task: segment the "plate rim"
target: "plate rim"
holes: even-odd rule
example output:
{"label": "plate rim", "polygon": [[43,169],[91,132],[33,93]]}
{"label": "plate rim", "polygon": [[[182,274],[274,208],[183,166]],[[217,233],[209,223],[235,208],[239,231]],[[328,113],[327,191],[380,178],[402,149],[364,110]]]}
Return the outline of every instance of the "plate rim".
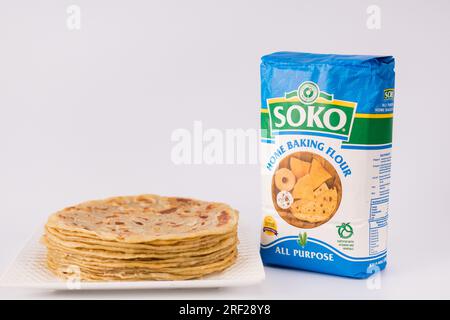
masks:
{"label": "plate rim", "polygon": [[19,260],[25,255],[27,249],[37,245],[43,246],[38,242],[43,233],[43,227],[35,230],[5,269],[5,270],[0,276],[0,288],[15,288],[38,289],[61,291],[122,290],[129,290],[188,289],[217,288],[234,287],[241,287],[254,285],[264,281],[266,277],[264,267],[259,251],[259,247],[255,236],[255,241],[251,240],[247,233],[240,228],[238,230],[239,238],[241,243],[246,243],[250,249],[254,241],[254,247],[251,251],[251,256],[257,259],[257,263],[255,263],[255,273],[252,277],[229,279],[202,279],[178,280],[170,281],[166,280],[124,281],[82,282],[79,283],[79,287],[69,287],[65,281],[58,279],[55,275],[55,282],[41,282],[43,283],[20,281],[5,281],[11,273],[13,268],[21,263]]}

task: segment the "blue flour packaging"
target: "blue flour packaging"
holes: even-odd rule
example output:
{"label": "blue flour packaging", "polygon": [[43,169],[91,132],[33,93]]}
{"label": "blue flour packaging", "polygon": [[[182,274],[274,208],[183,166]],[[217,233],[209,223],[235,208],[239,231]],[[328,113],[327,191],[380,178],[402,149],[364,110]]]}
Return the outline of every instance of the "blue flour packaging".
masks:
{"label": "blue flour packaging", "polygon": [[263,220],[261,240],[261,253],[264,264],[295,268],[357,278],[365,278],[386,267],[387,225],[390,181],[394,92],[394,58],[390,56],[367,56],[278,52],[263,57],[261,65],[262,98],[261,103],[261,172],[262,178]]}

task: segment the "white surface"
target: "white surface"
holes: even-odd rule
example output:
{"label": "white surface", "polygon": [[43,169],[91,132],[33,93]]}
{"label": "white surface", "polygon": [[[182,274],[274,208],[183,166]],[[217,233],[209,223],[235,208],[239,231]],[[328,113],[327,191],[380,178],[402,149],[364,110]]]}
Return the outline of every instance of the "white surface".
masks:
{"label": "white surface", "polygon": [[[260,106],[259,59],[264,54],[281,50],[329,53],[392,54],[396,59],[396,93],[387,270],[382,273],[381,290],[368,290],[364,281],[284,269],[266,268],[266,280],[259,285],[242,288],[185,290],[153,290],[118,292],[81,292],[57,293],[36,290],[0,289],[0,298],[225,298],[450,298],[449,200],[450,162],[450,102],[439,97],[449,92],[450,57],[449,29],[450,1],[328,0],[305,1],[295,0],[213,1],[135,0],[125,1],[103,0],[50,1],[17,0],[2,2],[0,13],[0,36],[2,40],[0,66],[0,204],[0,273],[13,260],[28,238],[49,214],[65,206],[85,200],[117,195],[150,192],[167,195],[180,195],[227,202],[240,210],[242,223],[253,228],[255,237],[259,233],[260,219],[259,165],[176,165],[171,162],[171,134],[175,128],[192,129],[194,120],[203,120],[203,128],[258,128]],[[81,31],[68,31],[66,27],[67,6],[74,3],[80,5],[82,16]],[[369,30],[366,26],[368,5],[377,4],[381,10],[381,30]]]}
{"label": "white surface", "polygon": [[[266,267],[266,279],[261,283],[250,286],[232,288],[206,289],[135,290],[67,291],[57,291],[33,289],[0,288],[0,293],[4,299],[102,299],[106,298],[117,299],[272,299],[371,299],[422,298],[429,299],[434,298],[438,299],[450,297],[450,281],[447,274],[450,267],[450,259],[435,260],[433,264],[418,260],[414,255],[401,253],[397,244],[392,246],[387,269],[380,274],[367,280],[350,279],[314,273],[278,268]],[[428,253],[425,257],[429,257]]]}
{"label": "white surface", "polygon": [[264,278],[264,271],[259,253],[259,245],[252,236],[244,231],[239,233],[238,257],[234,265],[222,272],[207,276],[201,279],[178,281],[162,281],[108,282],[66,282],[58,279],[46,268],[46,248],[39,242],[42,235],[42,230],[38,230],[26,245],[4,274],[0,278],[0,287],[17,288],[51,289],[54,290],[67,290],[75,288],[83,290],[113,289],[111,290],[148,289],[189,288],[214,288],[244,286],[253,285],[261,282]]}
{"label": "white surface", "polygon": [[[437,299],[450,298],[450,279],[448,272],[450,265],[450,259],[447,255],[440,258],[435,256],[435,250],[421,251],[421,259],[417,259],[417,252],[420,252],[421,246],[415,248],[409,247],[409,239],[398,238],[397,233],[405,232],[405,229],[396,227],[397,232],[393,233],[388,253],[388,264],[387,269],[377,275],[366,280],[352,279],[283,268],[265,267],[266,279],[255,285],[231,288],[198,289],[112,290],[91,291],[87,290],[55,291],[38,289],[0,288],[0,297],[10,299],[136,299],[398,299],[402,298],[411,299],[423,298],[428,299]],[[251,234],[251,228],[243,227]],[[256,228],[252,233],[257,233]]]}

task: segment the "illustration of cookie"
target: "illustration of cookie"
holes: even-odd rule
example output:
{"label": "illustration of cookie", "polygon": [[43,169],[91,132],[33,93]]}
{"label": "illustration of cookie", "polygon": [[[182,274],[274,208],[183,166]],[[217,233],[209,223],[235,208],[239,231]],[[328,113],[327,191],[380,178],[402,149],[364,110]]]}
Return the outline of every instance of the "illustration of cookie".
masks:
{"label": "illustration of cookie", "polygon": [[281,191],[291,191],[296,183],[296,179],[294,174],[289,169],[285,168],[280,168],[282,169],[277,170],[274,178],[276,187]]}
{"label": "illustration of cookie", "polygon": [[272,191],[272,197],[274,202],[275,208],[283,219],[290,224],[302,228],[313,228],[321,225],[331,219],[338,209],[342,198],[342,186],[339,176],[331,163],[321,156],[315,153],[302,151],[284,157],[279,163],[278,169],[273,176]]}
{"label": "illustration of cookie", "polygon": [[277,203],[280,208],[284,209],[288,209],[292,204],[294,200],[291,194],[287,191],[280,191],[277,195]]}

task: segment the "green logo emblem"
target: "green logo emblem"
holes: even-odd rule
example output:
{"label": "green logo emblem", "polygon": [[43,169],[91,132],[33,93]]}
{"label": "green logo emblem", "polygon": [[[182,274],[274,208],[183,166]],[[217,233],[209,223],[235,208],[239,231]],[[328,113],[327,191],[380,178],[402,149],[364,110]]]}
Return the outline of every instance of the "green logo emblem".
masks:
{"label": "green logo emblem", "polygon": [[320,95],[320,90],[318,86],[314,82],[308,81],[304,81],[299,87],[297,92],[298,96],[298,97],[304,104],[308,105],[314,103]]}
{"label": "green logo emblem", "polygon": [[305,231],[302,235],[301,231],[298,236],[297,242],[301,247],[305,247],[305,246],[307,242],[307,234]]}
{"label": "green logo emblem", "polygon": [[339,237],[343,239],[347,239],[351,237],[352,236],[354,232],[352,227],[351,227],[350,223],[343,223],[339,226],[335,226],[338,228],[338,233]]}
{"label": "green logo emblem", "polygon": [[394,99],[395,91],[394,89],[385,89],[384,92],[384,100],[390,100]]}

